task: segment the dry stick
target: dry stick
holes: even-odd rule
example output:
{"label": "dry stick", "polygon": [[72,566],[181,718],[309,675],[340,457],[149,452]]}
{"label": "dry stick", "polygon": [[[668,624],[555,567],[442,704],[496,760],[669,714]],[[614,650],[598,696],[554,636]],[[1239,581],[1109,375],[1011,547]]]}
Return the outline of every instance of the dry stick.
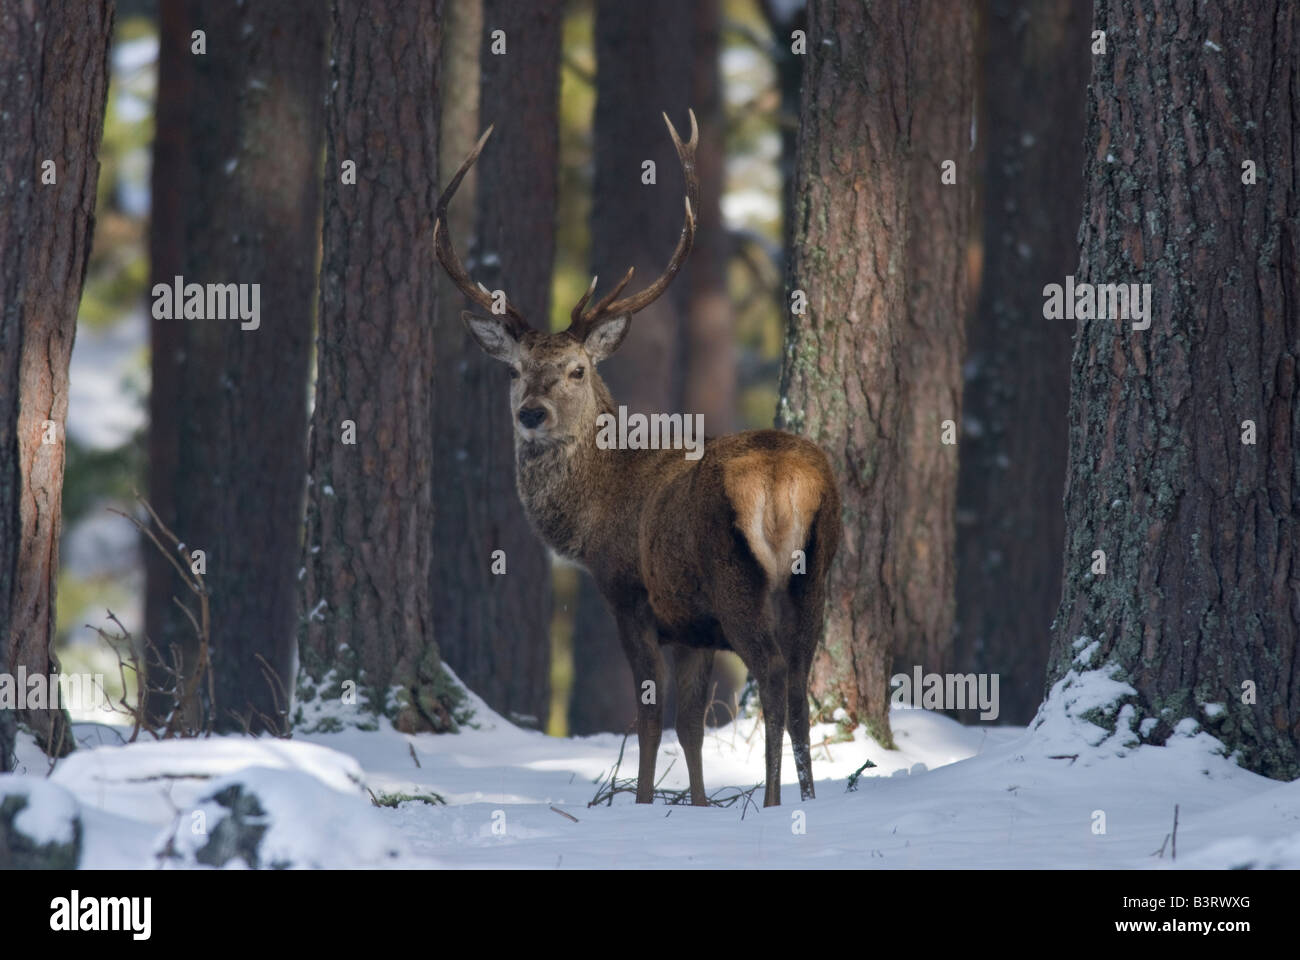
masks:
{"label": "dry stick", "polygon": [[47,740],[46,756],[49,760],[49,765],[46,776],[51,776],[59,758],[57,754],[51,751],[54,746],[54,737],[55,727],[59,727],[59,735],[57,749],[61,751],[65,742],[67,724],[63,722],[60,714],[55,714],[61,718],[51,725],[49,736]]}
{"label": "dry stick", "polygon": [[1175,807],[1174,822],[1172,834],[1171,851],[1171,860],[1176,860],[1176,837],[1178,825],[1179,807],[1177,803]]}
{"label": "dry stick", "polygon": [[183,568],[170,551],[166,549],[153,532],[146,527],[135,517],[123,511],[109,507],[108,512],[121,516],[133,524],[137,529],[151,540],[159,551],[177,571],[184,581],[189,582],[190,572]]}
{"label": "dry stick", "polygon": [[1164,852],[1169,842],[1170,834],[1166,833],[1161,846],[1158,850],[1153,852],[1150,856],[1157,856],[1163,859]]}
{"label": "dry stick", "polygon": [[[135,713],[132,734],[129,742],[135,742],[143,725],[143,718],[147,716],[148,683],[140,669],[133,639],[110,609],[108,615],[111,622],[115,623],[127,638],[127,647],[131,660],[131,667],[136,679],[137,693],[137,712]],[[124,661],[118,653],[119,674],[122,684],[122,706],[125,706],[126,686]]]}
{"label": "dry stick", "polygon": [[[199,654],[192,679],[184,682],[181,698],[182,705],[190,703],[197,692],[197,687],[200,679],[206,672],[210,675],[207,645],[202,638],[206,636],[202,628],[188,607],[181,603],[177,597],[173,596],[172,600],[188,619],[200,640]],[[211,733],[211,715],[209,714],[206,732]],[[179,651],[175,655],[178,660],[179,671]]]}
{"label": "dry stick", "polygon": [[210,703],[210,707],[208,732],[211,733],[211,717],[215,715],[216,707],[213,678],[210,669],[210,612],[208,594],[203,575],[193,571],[192,555],[175,534],[160,518],[150,503],[136,491],[132,490],[136,500],[146,509],[153,521],[173,543],[178,551],[183,551],[188,567],[188,576],[185,570],[180,571],[183,578],[200,599],[201,630],[198,638],[200,642],[199,669],[207,671]]}
{"label": "dry stick", "polygon": [[[113,712],[124,713],[133,719],[133,731],[127,742],[135,742],[141,730],[145,730],[156,740],[165,739],[179,732],[176,728],[177,716],[175,706],[161,726],[162,734],[146,721],[148,700],[151,688],[148,678],[142,670],[135,652],[135,639],[111,610],[106,610],[107,619],[120,631],[117,635],[109,634],[103,627],[87,624],[87,628],[95,631],[117,656],[123,694],[116,706],[109,700]],[[160,671],[168,677],[169,687],[155,687],[157,692],[167,694],[176,700],[177,690],[181,685],[181,668],[179,654],[174,646],[170,649],[172,664],[168,666],[167,657],[146,637],[143,644],[156,653]],[[127,703],[125,670],[128,666],[136,677],[138,701],[134,708]],[[126,646],[129,657],[129,663],[120,648]]]}
{"label": "dry stick", "polygon": [[[125,676],[126,662],[116,642],[125,641],[134,661],[134,651],[133,639],[110,610],[106,610],[108,618],[112,623],[117,623],[122,632],[118,638],[112,638],[104,628],[85,623],[86,628],[96,632],[99,637],[114,653],[117,658],[122,695],[118,704],[114,705],[111,697],[108,698],[109,705],[114,713],[124,713],[134,721],[131,737],[126,742],[134,742],[138,736],[141,726],[139,711],[128,706],[126,700],[127,683]],[[133,663],[131,668],[136,672],[137,684],[140,684],[140,676],[136,667]]]}
{"label": "dry stick", "polygon": [[[273,708],[277,716],[281,718],[281,722],[269,728],[281,731],[280,736],[288,736],[287,713],[288,694],[278,674],[260,653],[254,653],[255,657],[261,666],[273,699]],[[280,706],[280,693],[285,695],[286,708]],[[262,714],[264,722],[271,719]]]}
{"label": "dry stick", "polygon": [[408,747],[411,757],[417,768],[421,768],[421,765],[414,750],[413,743],[408,742]]}
{"label": "dry stick", "polygon": [[729,716],[728,725],[732,725],[733,733],[732,747],[735,743],[736,729],[735,724],[737,717],[737,708],[733,706],[732,701],[721,701],[716,698],[716,693],[717,685],[715,681],[713,686],[713,690],[710,697],[710,702],[706,712],[711,711],[715,703],[726,710]]}
{"label": "dry stick", "polygon": [[[202,675],[207,674],[210,709],[207,716],[206,732],[210,734],[212,719],[217,713],[213,678],[210,668],[210,610],[208,592],[202,575],[194,571],[192,554],[161,519],[148,501],[137,492],[133,491],[137,501],[148,513],[153,522],[172,543],[174,549],[168,550],[155,533],[134,516],[111,507],[109,511],[126,519],[151,541],[159,552],[176,571],[189,589],[199,598],[200,610],[199,623],[190,612],[176,597],[171,598],[186,614],[196,632],[199,643],[199,653],[192,677],[183,685],[179,710],[190,710]],[[173,733],[178,711],[174,709],[168,719],[166,735]],[[188,566],[180,564],[175,553],[182,554]],[[200,711],[194,710],[195,718],[199,719]],[[175,654],[179,671],[179,655]]]}
{"label": "dry stick", "polygon": [[[630,735],[630,727],[624,737],[621,745],[619,754],[610,779],[611,786],[613,785],[622,761],[627,740]],[[614,791],[611,790],[608,805],[612,806],[613,795]]]}
{"label": "dry stick", "polygon": [[[157,730],[149,721],[148,704],[151,690],[148,673],[140,669],[138,660],[132,651],[132,668],[137,677],[139,699],[134,711],[138,724],[156,740],[169,739],[175,734],[183,735],[184,731],[178,730],[178,719],[177,712],[182,684],[179,652],[173,644],[169,649],[171,660],[170,666],[164,653],[146,637],[144,641],[146,649],[154,652],[159,669],[168,678],[167,686],[157,685],[153,691],[171,698],[172,709]],[[126,708],[124,699],[121,704]]]}
{"label": "dry stick", "polygon": [[752,741],[761,726],[763,726],[763,711],[760,703],[760,707],[755,716],[755,722],[748,736],[745,740],[746,744],[751,746],[751,756],[752,754]]}
{"label": "dry stick", "polygon": [[550,809],[554,812],[570,820],[575,823],[579,822],[578,818],[552,805]]}
{"label": "dry stick", "polygon": [[654,785],[657,790],[672,768],[676,761],[674,757]]}
{"label": "dry stick", "polygon": [[[616,763],[607,775],[603,774],[596,783],[597,789],[588,807],[596,806],[602,803],[611,806],[615,795],[623,793],[636,793],[637,780],[632,778],[619,779],[617,775],[623,759],[626,743],[631,730],[625,734]],[[752,803],[752,795],[763,783],[757,783],[746,790],[734,787],[723,787],[714,791],[713,795],[706,797],[709,806],[730,807],[742,799]],[[691,804],[689,788],[678,790],[666,790],[661,788],[662,782],[678,758],[674,758],[656,783],[652,795],[653,799],[662,801],[670,806]]]}

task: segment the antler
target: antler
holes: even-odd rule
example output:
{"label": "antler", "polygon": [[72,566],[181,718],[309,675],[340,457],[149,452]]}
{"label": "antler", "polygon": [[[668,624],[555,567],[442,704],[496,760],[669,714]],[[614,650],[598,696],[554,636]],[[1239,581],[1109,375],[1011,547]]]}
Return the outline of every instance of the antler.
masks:
{"label": "antler", "polygon": [[[471,279],[455,251],[447,221],[447,208],[464,177],[477,159],[494,128],[490,125],[455,174],[439,198],[436,209],[436,219],[434,229],[434,242],[437,258],[463,295],[471,301],[488,310],[493,312],[494,298],[491,292]],[[505,304],[505,316],[512,335],[517,340],[532,327],[508,299]]]}
{"label": "antler", "polygon": [[630,282],[635,268],[630,268],[612,290],[587,310],[587,305],[594,293],[598,277],[594,277],[585,293],[572,310],[568,332],[579,340],[583,340],[600,321],[610,316],[631,315],[647,307],[662,295],[669,285],[692,249],[696,226],[695,213],[699,200],[699,185],[695,170],[695,152],[698,142],[698,128],[695,116],[692,109],[689,113],[691,125],[691,135],[687,142],[683,143],[666,113],[663,115],[682,167],[686,188],[684,224],[675,250],[669,263],[660,277],[640,292],[623,299],[615,299]]}

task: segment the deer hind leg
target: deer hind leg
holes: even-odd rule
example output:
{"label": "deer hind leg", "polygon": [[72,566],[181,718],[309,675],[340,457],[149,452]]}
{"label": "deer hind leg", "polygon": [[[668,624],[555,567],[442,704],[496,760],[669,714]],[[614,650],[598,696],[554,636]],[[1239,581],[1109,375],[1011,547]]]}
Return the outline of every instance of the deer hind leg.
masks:
{"label": "deer hind leg", "polygon": [[620,639],[632,671],[637,702],[637,726],[639,753],[637,803],[653,803],[656,759],[662,733],[662,703],[664,664],[656,633],[649,618],[626,615],[618,615],[617,620]]}
{"label": "deer hind leg", "polygon": [[792,665],[789,671],[787,692],[788,710],[787,724],[792,743],[792,749],[799,781],[801,799],[814,799],[815,795],[811,764],[809,703],[807,690],[809,671],[808,665],[802,664]]}
{"label": "deer hind leg", "polygon": [[720,619],[728,644],[739,654],[758,684],[762,711],[765,723],[765,754],[766,776],[764,806],[780,805],[780,771],[787,712],[788,680],[789,669],[785,655],[777,641],[779,623],[775,616],[772,596],[757,592],[750,596],[740,598]]}
{"label": "deer hind leg", "polygon": [[775,650],[766,663],[764,673],[759,676],[760,697],[765,719],[766,779],[764,806],[780,806],[780,772],[788,702],[788,666],[783,656]]}
{"label": "deer hind leg", "polygon": [[805,545],[807,553],[807,574],[793,576],[788,589],[781,597],[783,633],[790,664],[788,696],[790,733],[802,799],[815,798],[809,737],[808,681],[812,663],[822,636],[826,601],[826,576],[839,539],[839,500],[833,496],[818,511],[810,538]]}
{"label": "deer hind leg", "polygon": [[[815,798],[811,762],[808,681],[812,658],[819,636],[821,607],[816,605],[816,615],[809,613],[810,606],[807,595],[797,600],[788,594],[780,596],[782,636],[789,664],[787,696],[788,715],[787,722],[802,800]],[[820,601],[820,595],[813,600]]]}
{"label": "deer hind leg", "polygon": [[678,647],[675,659],[677,687],[677,733],[682,746],[688,771],[692,805],[702,806],[708,803],[704,788],[702,769],[702,751],[709,682],[714,656],[713,649]]}

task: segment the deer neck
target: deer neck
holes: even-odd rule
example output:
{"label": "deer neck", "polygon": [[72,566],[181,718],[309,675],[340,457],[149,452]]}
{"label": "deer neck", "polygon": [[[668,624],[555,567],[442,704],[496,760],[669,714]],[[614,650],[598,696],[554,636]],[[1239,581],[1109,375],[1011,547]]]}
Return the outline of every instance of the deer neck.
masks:
{"label": "deer neck", "polygon": [[600,450],[596,444],[596,415],[614,412],[613,403],[602,383],[597,391],[598,403],[590,422],[571,439],[543,444],[524,442],[516,434],[515,445],[518,492],[531,524],[547,545],[566,558],[586,565],[601,551],[604,540],[616,534],[603,506],[603,492],[618,488],[621,465],[620,450]]}

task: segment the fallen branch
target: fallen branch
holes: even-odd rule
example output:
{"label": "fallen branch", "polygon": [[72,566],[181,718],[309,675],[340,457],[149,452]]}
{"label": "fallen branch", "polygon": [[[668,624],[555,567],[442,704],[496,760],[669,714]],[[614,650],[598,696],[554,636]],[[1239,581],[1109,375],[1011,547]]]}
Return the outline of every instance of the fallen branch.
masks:
{"label": "fallen branch", "polygon": [[570,820],[575,823],[579,822],[578,818],[552,805],[550,809],[554,812]]}

